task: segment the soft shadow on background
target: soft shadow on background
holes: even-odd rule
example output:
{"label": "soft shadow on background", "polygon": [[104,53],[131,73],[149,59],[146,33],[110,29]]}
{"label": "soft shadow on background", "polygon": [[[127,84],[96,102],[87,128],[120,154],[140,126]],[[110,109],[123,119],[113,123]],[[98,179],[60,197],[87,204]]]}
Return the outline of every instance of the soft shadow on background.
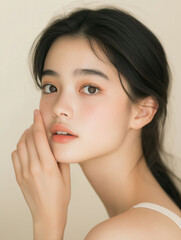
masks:
{"label": "soft shadow on background", "polygon": [[[33,116],[33,110],[39,106],[40,92],[36,90],[28,68],[28,54],[32,43],[51,18],[62,12],[67,12],[77,7],[90,7],[99,6],[103,4],[112,4],[128,11],[133,14],[150,28],[158,37],[162,43],[166,51],[172,72],[173,80],[168,111],[168,117],[166,127],[165,147],[167,151],[173,154],[177,157],[173,162],[173,159],[168,163],[178,176],[181,177],[181,144],[181,109],[180,105],[181,99],[180,91],[181,87],[181,74],[180,70],[181,48],[181,4],[180,0],[154,0],[150,1],[140,0],[83,1],[53,0],[33,0],[29,1],[25,0],[7,1],[0,0],[0,107],[0,164],[0,239],[5,240],[32,240],[33,238],[31,214],[19,187],[16,182],[11,156],[11,152],[16,148],[16,145],[23,131],[32,124]],[[72,196],[69,208],[68,220],[64,236],[64,240],[78,240],[83,239],[89,230],[98,223],[108,218],[108,216],[101,202],[83,174],[77,164],[71,165],[72,192]]]}

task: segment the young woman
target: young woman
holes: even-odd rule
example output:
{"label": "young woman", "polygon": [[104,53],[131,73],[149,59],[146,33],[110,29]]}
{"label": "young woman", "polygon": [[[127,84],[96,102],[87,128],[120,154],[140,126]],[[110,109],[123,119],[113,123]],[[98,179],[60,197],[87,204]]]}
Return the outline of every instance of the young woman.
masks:
{"label": "young woman", "polygon": [[22,135],[17,145],[17,149],[11,154],[17,180],[32,214],[34,235],[34,240],[54,240],[63,239],[71,193],[70,170],[69,163],[78,163],[103,203],[108,213],[110,218],[94,227],[86,236],[85,240],[135,239],[160,240],[181,239],[181,197],[179,192],[169,176],[169,171],[164,164],[161,157],[162,149],[163,129],[167,112],[167,98],[169,86],[169,70],[165,54],[159,41],[144,25],[127,13],[116,8],[106,7],[93,10],[89,9],[78,9],[66,16],[54,20],[41,34],[35,43],[33,55],[33,72],[36,83],[42,90],[39,110],[35,111],[33,124]]}

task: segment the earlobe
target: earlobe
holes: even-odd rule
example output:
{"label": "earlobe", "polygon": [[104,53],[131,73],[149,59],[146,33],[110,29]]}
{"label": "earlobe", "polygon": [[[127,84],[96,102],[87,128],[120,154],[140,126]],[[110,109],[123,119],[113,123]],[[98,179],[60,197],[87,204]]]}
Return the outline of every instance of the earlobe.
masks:
{"label": "earlobe", "polygon": [[146,125],[151,122],[158,109],[158,104],[156,100],[152,97],[147,97],[134,106],[134,108],[132,111],[132,117],[130,127],[134,129],[140,129]]}

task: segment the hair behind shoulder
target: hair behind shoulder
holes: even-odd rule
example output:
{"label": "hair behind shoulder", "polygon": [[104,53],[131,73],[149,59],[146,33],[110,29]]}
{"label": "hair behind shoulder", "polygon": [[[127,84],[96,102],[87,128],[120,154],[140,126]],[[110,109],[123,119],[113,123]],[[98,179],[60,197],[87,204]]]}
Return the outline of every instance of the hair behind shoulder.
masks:
{"label": "hair behind shoulder", "polygon": [[92,10],[94,9],[83,8],[77,9],[66,15],[56,19],[47,26],[37,39],[33,46],[32,65],[33,75],[37,85],[41,88],[41,78],[44,62],[48,51],[53,42],[58,38],[64,35],[79,36],[83,36],[88,40],[93,51],[92,40],[96,41],[102,49],[110,61],[116,68],[120,78],[120,73],[124,76],[130,89],[129,92],[125,89],[121,79],[120,82],[124,90],[132,102],[138,105],[138,100],[146,97],[151,96],[157,101],[159,107],[153,119],[150,123],[143,127],[141,135],[143,154],[146,160],[147,165],[158,182],[165,191],[177,205],[181,210],[181,195],[169,174],[175,175],[165,165],[161,156],[163,152],[163,145],[164,129],[167,112],[167,104],[170,79],[170,72],[165,53],[161,44],[155,35],[142,23],[128,13],[117,8],[113,7],[107,7]]}

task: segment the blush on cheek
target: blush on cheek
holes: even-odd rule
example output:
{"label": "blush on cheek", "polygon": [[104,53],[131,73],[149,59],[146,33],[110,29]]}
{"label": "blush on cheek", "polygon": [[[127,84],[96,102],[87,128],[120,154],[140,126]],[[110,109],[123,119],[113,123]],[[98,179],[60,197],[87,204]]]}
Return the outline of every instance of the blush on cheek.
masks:
{"label": "blush on cheek", "polygon": [[46,116],[50,114],[50,106],[48,105],[50,105],[47,100],[42,100],[41,98],[40,102],[39,107],[41,113],[44,118],[46,118]]}
{"label": "blush on cheek", "polygon": [[46,100],[42,97],[41,97],[39,105],[39,108],[42,109],[47,108],[48,104],[48,101]]}
{"label": "blush on cheek", "polygon": [[99,121],[100,117],[102,120],[103,115],[103,111],[102,109],[104,108],[96,106],[95,108],[95,106],[91,106],[90,108],[90,106],[86,108],[86,111],[84,115],[86,121],[91,122]]}
{"label": "blush on cheek", "polygon": [[89,108],[89,109],[84,116],[85,117],[86,129],[92,133],[96,134],[100,133],[100,134],[108,127],[109,123],[109,112],[106,108],[106,106],[102,106],[102,105],[98,107],[93,106],[95,107]]}

